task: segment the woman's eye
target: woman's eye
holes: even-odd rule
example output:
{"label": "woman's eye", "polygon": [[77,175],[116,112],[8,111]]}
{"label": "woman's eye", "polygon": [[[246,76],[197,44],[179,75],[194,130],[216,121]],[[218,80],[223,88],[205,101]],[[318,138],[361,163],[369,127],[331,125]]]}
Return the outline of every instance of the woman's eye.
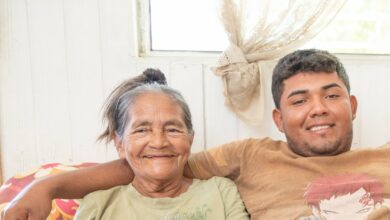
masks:
{"label": "woman's eye", "polygon": [[167,127],[166,132],[174,134],[181,133],[183,132],[179,129],[175,128],[168,128]]}
{"label": "woman's eye", "polygon": [[133,132],[136,133],[144,133],[148,131],[148,129],[144,128],[139,128],[141,129],[137,129]]}

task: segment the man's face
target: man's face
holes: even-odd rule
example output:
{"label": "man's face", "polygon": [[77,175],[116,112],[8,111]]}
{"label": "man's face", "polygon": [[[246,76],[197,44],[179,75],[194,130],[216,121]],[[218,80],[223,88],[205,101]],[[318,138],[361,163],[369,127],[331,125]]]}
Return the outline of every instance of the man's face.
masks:
{"label": "man's face", "polygon": [[285,133],[289,147],[296,153],[303,156],[313,156],[336,155],[349,150],[351,146],[353,133],[352,128],[352,122],[355,117],[357,102],[355,97],[349,95],[346,87],[340,78],[335,73],[316,72],[318,73],[299,73],[291,77],[284,81],[284,87],[280,102],[280,109],[273,110],[273,117],[276,125],[281,132]]}

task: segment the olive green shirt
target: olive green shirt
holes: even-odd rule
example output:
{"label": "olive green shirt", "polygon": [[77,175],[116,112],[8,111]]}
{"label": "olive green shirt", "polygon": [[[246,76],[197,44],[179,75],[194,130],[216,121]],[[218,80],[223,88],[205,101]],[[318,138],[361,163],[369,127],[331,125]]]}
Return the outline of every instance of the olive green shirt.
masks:
{"label": "olive green shirt", "polygon": [[83,200],[76,214],[75,219],[86,220],[95,219],[120,220],[124,219],[161,220],[218,220],[227,219],[231,220],[240,219],[249,219],[242,201],[235,185],[231,180],[219,177],[215,177],[208,180],[202,180],[194,179],[193,183],[186,192],[174,198],[152,198],[143,196],[131,185],[119,186],[106,190],[97,191],[87,195]]}

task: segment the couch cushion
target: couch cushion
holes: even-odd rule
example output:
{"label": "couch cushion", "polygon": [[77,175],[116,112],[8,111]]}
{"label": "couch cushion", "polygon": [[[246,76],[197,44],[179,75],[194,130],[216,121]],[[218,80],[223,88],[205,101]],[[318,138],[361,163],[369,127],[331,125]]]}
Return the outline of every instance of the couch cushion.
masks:
{"label": "couch cushion", "polygon": [[[69,164],[53,163],[43,165],[36,169],[29,172],[18,174],[8,180],[1,186],[0,191],[0,211],[25,187],[29,184],[34,180],[38,178],[62,172],[78,169],[82,167],[86,167],[96,165],[97,163],[88,162],[88,163],[73,164]],[[72,219],[75,214],[79,204],[78,200],[56,199],[52,201],[52,209],[48,219],[53,220],[68,220]]]}

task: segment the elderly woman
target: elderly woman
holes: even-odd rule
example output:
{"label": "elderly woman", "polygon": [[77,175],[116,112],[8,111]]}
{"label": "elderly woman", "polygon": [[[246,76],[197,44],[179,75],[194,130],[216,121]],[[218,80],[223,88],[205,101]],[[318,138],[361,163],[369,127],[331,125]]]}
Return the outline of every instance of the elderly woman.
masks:
{"label": "elderly woman", "polygon": [[183,176],[183,171],[189,156],[194,134],[189,108],[180,93],[166,86],[164,74],[156,70],[148,69],[141,75],[123,83],[116,88],[107,100],[104,116],[108,125],[106,130],[99,138],[114,142],[120,158],[126,158],[134,173],[134,180],[130,185],[120,186],[106,190],[93,192],[85,197],[76,214],[75,219],[205,219],[249,219],[233,181],[218,177],[207,180],[190,179]]}

